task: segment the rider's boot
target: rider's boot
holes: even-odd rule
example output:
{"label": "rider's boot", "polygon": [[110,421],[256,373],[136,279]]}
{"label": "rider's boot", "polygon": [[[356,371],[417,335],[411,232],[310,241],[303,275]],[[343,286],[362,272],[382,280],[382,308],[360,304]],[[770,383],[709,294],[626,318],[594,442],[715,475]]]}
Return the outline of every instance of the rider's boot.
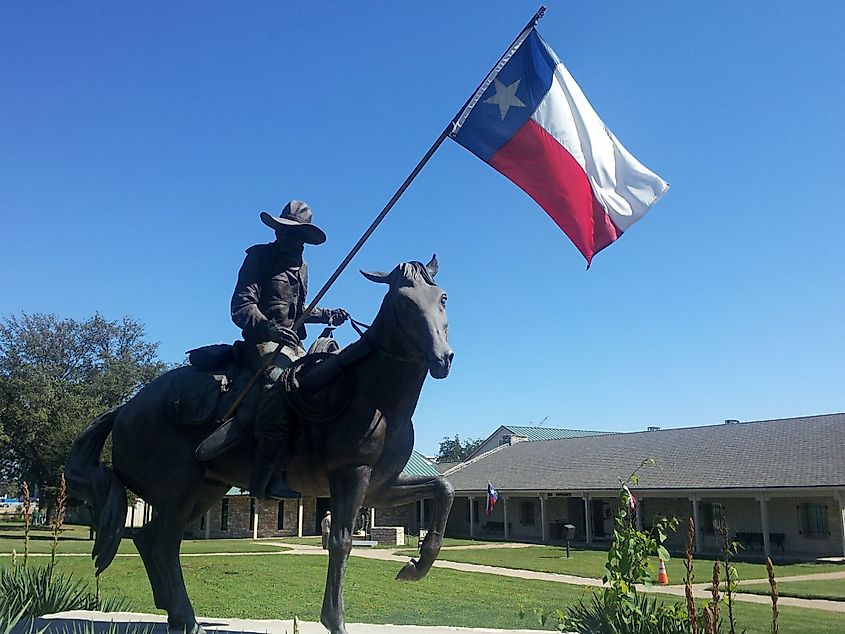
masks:
{"label": "rider's boot", "polygon": [[250,493],[253,497],[261,499],[266,498],[279,500],[300,498],[301,494],[289,487],[285,479],[278,474],[281,450],[284,439],[268,438],[261,438],[259,440],[249,488]]}

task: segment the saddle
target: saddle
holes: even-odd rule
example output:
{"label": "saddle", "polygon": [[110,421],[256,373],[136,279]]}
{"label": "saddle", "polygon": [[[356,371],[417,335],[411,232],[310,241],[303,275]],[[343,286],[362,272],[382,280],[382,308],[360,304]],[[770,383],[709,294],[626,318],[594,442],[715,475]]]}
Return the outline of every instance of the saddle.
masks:
{"label": "saddle", "polygon": [[[336,341],[325,330],[323,335],[314,342],[304,357],[285,369],[274,390],[279,389],[288,408],[288,422],[293,432],[292,437],[301,436],[303,421],[321,422],[337,416],[351,399],[352,387],[348,381],[341,385],[334,385],[343,367],[369,352],[369,345],[358,342],[341,351]],[[233,448],[251,437],[253,416],[261,399],[268,394],[259,386],[254,386],[239,407],[236,415],[224,421],[218,422],[247,385],[253,373],[237,365],[238,347],[218,345],[195,349],[189,353],[189,362],[203,365],[200,369],[210,377],[233,375],[224,388],[222,383],[218,382],[217,402],[213,404],[214,398],[211,381],[206,382],[209,403],[202,413],[206,424],[216,423],[215,429],[198,447],[195,454],[198,459],[207,461]],[[229,363],[223,368],[211,368],[222,363]]]}

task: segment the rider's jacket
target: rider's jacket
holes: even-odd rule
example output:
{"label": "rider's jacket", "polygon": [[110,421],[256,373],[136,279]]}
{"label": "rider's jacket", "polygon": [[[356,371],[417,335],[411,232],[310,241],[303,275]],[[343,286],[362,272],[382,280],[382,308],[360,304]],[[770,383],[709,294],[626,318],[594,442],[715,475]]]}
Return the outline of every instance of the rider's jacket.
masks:
{"label": "rider's jacket", "polygon": [[[307,263],[298,255],[283,254],[275,243],[253,245],[246,252],[246,256],[240,270],[231,302],[231,315],[234,323],[242,329],[244,340],[248,343],[256,344],[269,341],[267,330],[270,320],[290,329],[304,310],[308,279]],[[326,323],[328,310],[316,307],[305,321],[309,323]],[[304,324],[297,333],[301,340],[307,336]]]}

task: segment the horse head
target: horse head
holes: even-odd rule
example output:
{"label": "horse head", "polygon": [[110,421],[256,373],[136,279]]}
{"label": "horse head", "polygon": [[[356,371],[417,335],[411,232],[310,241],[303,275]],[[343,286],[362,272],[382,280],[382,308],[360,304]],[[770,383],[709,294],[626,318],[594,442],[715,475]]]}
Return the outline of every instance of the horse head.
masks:
{"label": "horse head", "polygon": [[428,264],[415,261],[397,265],[390,273],[360,271],[366,278],[377,283],[389,284],[389,288],[373,326],[377,336],[385,339],[382,345],[389,354],[419,362],[426,367],[433,378],[444,378],[448,375],[454,355],[448,341],[448,323],[446,313],[446,292],[433,281],[439,266],[435,255]]}

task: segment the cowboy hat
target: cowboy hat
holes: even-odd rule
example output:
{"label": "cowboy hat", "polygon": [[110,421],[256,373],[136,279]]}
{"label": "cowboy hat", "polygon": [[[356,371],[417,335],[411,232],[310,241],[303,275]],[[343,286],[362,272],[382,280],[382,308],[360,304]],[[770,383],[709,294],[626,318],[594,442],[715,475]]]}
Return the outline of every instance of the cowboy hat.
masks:
{"label": "cowboy hat", "polygon": [[318,245],[326,241],[326,234],[315,225],[311,223],[312,215],[310,208],[306,202],[292,200],[284,206],[279,216],[274,216],[265,211],[261,212],[260,217],[263,223],[274,230],[285,228],[295,228],[297,232],[301,232],[305,243]]}

